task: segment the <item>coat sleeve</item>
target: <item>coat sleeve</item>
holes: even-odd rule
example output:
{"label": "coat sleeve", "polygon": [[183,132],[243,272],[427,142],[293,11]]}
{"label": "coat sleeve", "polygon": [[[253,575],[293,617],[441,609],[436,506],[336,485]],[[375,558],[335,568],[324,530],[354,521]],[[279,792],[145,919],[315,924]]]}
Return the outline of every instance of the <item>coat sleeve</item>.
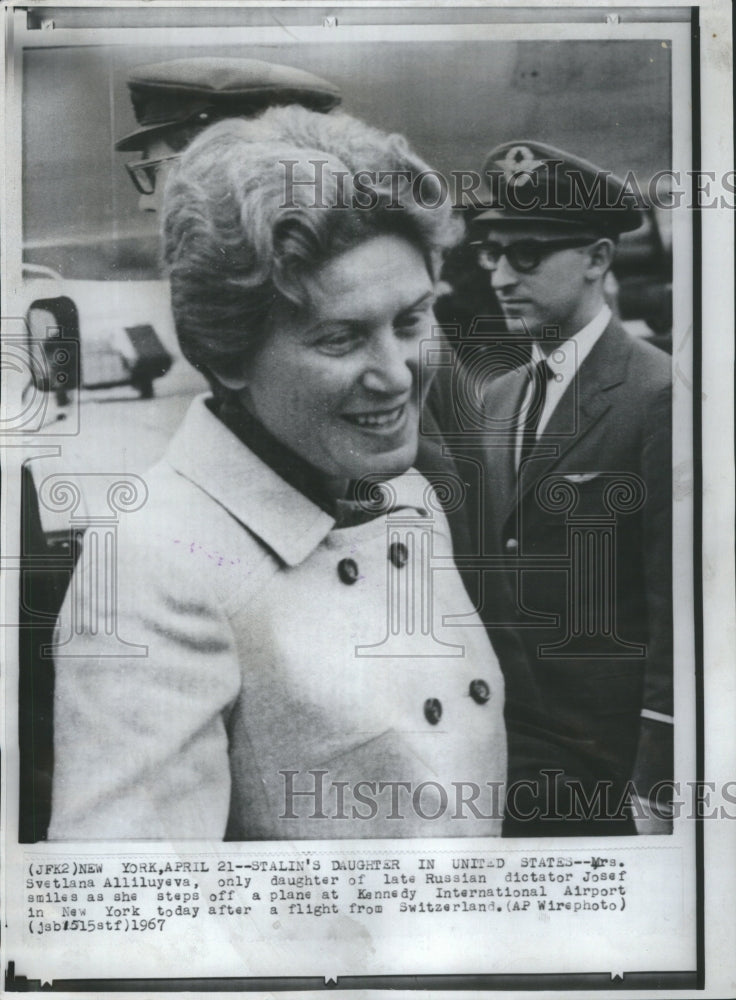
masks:
{"label": "coat sleeve", "polygon": [[[117,589],[110,590],[91,543],[87,543],[60,614],[54,653],[56,677],[54,719],[55,762],[49,839],[223,839],[231,794],[225,714],[239,692],[240,674],[232,631],[207,573],[192,572],[192,562],[175,545],[150,544],[129,534],[118,546],[119,558],[113,572]],[[107,610],[104,602],[110,592],[114,596]]]}

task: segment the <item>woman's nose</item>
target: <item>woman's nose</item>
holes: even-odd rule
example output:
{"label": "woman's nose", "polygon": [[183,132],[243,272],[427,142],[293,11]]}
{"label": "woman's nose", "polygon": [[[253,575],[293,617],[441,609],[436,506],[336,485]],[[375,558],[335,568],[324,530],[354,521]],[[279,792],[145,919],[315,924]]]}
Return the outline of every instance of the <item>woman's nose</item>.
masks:
{"label": "woman's nose", "polygon": [[381,338],[379,343],[373,352],[368,366],[364,372],[362,380],[364,387],[370,391],[390,395],[401,395],[412,389],[415,382],[419,360],[420,344],[412,338],[406,339],[398,337],[393,329]]}

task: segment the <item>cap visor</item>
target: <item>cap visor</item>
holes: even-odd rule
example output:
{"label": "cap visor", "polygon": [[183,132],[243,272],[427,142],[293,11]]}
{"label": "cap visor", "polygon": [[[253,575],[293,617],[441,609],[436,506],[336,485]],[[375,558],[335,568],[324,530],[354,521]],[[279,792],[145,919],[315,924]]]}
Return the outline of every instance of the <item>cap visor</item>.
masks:
{"label": "cap visor", "polygon": [[164,133],[167,130],[181,123],[177,122],[166,122],[168,123],[150,125],[140,128],[117,141],[114,147],[117,151],[143,150],[148,143],[160,133]]}
{"label": "cap visor", "polygon": [[591,226],[591,221],[589,217],[576,218],[552,212],[542,212],[531,209],[527,211],[510,209],[494,208],[490,209],[483,209],[473,218],[473,222],[492,221],[516,223],[523,222],[545,223],[580,228]]}

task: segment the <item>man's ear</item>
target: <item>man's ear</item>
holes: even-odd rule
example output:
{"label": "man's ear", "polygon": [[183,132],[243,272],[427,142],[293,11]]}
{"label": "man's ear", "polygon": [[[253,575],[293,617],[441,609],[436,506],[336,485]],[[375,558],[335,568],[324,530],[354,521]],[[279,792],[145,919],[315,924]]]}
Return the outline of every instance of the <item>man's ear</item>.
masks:
{"label": "man's ear", "polygon": [[601,238],[589,247],[588,251],[590,263],[585,276],[592,280],[596,280],[603,277],[611,267],[615,249],[615,244],[611,239],[605,238]]}

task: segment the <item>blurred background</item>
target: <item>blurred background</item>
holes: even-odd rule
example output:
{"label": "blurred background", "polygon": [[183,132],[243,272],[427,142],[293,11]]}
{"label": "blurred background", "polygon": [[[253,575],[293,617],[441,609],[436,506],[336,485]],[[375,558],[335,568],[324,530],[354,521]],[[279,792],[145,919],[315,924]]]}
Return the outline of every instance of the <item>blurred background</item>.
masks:
{"label": "blurred background", "polygon": [[440,170],[479,169],[489,148],[508,139],[537,139],[576,153],[622,175],[633,169],[641,184],[671,164],[671,93],[669,44],[662,41],[564,41],[405,42],[153,47],[99,46],[26,49],[23,64],[24,239],[26,260],[52,267],[68,279],[151,278],[157,274],[157,219],[136,212],[137,197],[122,164],[133,155],[114,152],[114,141],[136,127],[126,85],[127,72],[138,64],[205,55],[264,59],[309,70],[337,84],[343,93],[342,108],[384,129],[403,132],[428,162]]}

